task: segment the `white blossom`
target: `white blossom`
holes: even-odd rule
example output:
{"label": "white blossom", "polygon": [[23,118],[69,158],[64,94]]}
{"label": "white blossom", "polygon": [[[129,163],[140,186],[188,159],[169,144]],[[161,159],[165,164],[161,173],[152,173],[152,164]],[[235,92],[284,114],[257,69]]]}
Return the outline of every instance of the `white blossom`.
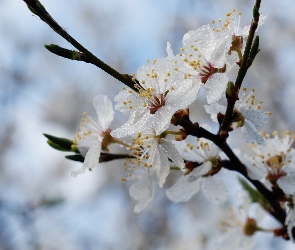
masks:
{"label": "white blossom", "polygon": [[231,207],[229,209],[229,215],[224,219],[223,219],[221,227],[225,231],[223,235],[217,240],[216,246],[216,250],[238,249],[245,250],[249,250],[253,249],[255,243],[253,236],[255,232],[262,229],[258,226],[265,217],[266,213],[260,206],[254,206],[252,210],[252,215],[249,214],[250,206],[250,200],[248,196],[244,192],[241,197],[243,202],[239,207],[239,210]]}
{"label": "white blossom", "polygon": [[140,132],[147,122],[147,121],[151,119],[151,123],[157,134],[158,135],[168,128],[172,116],[177,110],[187,108],[188,105],[194,101],[198,93],[201,84],[193,84],[192,80],[188,79],[184,73],[180,72],[178,66],[181,57],[180,55],[174,56],[169,43],[167,46],[168,57],[163,59],[155,60],[153,62],[138,69],[137,73],[135,76],[139,83],[134,85],[138,90],[138,92],[124,88],[115,98],[116,104],[115,108],[125,114],[130,116],[129,120],[122,126],[112,132],[112,136],[119,138],[136,133]]}
{"label": "white blossom", "polygon": [[110,133],[109,132],[109,126],[114,117],[114,111],[112,106],[112,102],[104,95],[97,95],[93,100],[93,106],[95,109],[97,114],[98,120],[97,122],[85,113],[81,124],[79,125],[79,129],[74,140],[74,142],[83,156],[85,156],[85,158],[82,169],[72,172],[72,176],[76,176],[81,173],[85,172],[86,169],[90,169],[90,170],[98,164],[102,146],[103,139],[106,132]]}
{"label": "white blossom", "polygon": [[[214,203],[224,202],[227,198],[228,192],[226,187],[222,180],[215,174],[212,176],[210,175],[210,171],[214,171],[217,166],[218,162],[218,157],[220,150],[217,146],[210,141],[206,139],[200,138],[202,139],[197,138],[198,143],[197,145],[181,143],[177,144],[180,152],[186,160],[194,162],[201,164],[190,170],[190,173],[186,173],[178,179],[176,183],[173,186],[166,190],[167,197],[172,201],[177,202],[184,202],[188,201],[191,197],[201,190],[202,190],[206,198],[210,201]],[[217,172],[220,170],[218,168]]]}
{"label": "white blossom", "polygon": [[[268,119],[269,113],[260,111],[261,106],[262,102],[259,102],[259,104],[255,105],[255,100],[254,89],[246,96],[246,88],[244,88],[242,96],[236,102],[235,107],[233,112],[236,116],[233,121],[234,125],[237,127],[241,127],[242,136],[245,141],[249,143],[254,143],[263,144],[265,139],[260,135],[260,131],[266,123]],[[207,113],[210,114],[211,118],[214,122],[217,122],[217,113],[225,114],[226,106],[224,99],[216,103],[209,105],[204,106]]]}
{"label": "white blossom", "polygon": [[294,164],[295,158],[295,150],[291,146],[294,140],[294,136],[290,135],[290,132],[288,131],[280,138],[275,130],[272,137],[265,135],[264,140],[264,144],[260,145],[255,144],[251,146],[256,156],[244,156],[244,161],[248,171],[248,175],[255,180],[260,180],[271,183],[276,182],[280,188],[284,191],[285,194],[293,195],[295,192],[295,168]]}
{"label": "white blossom", "polygon": [[218,101],[225,92],[228,80],[227,73],[232,67],[235,64],[227,65],[227,55],[231,45],[231,41],[225,36],[220,36],[215,32],[212,29],[210,25],[204,25],[194,31],[190,31],[183,36],[183,48],[181,49],[184,55],[183,62],[184,67],[180,68],[187,73],[188,78],[194,79],[195,82],[203,83],[206,91],[207,101],[210,104]]}
{"label": "white blossom", "polygon": [[161,138],[161,136],[157,136],[155,131],[152,127],[147,125],[141,132],[139,132],[133,140],[133,144],[132,149],[136,151],[137,161],[140,162],[144,159],[144,166],[150,168],[150,172],[154,179],[161,188],[170,172],[170,166],[169,159],[181,169],[185,168],[183,159],[176,149],[173,143],[165,138]]}
{"label": "white blossom", "polygon": [[129,193],[132,198],[137,201],[134,211],[136,213],[141,212],[153,198],[154,194],[154,187],[157,183],[161,188],[170,172],[170,164],[169,159],[181,169],[184,169],[184,162],[181,156],[176,149],[171,141],[156,135],[155,131],[151,126],[147,125],[142,131],[143,132],[138,133],[132,141],[132,145],[130,149],[136,159],[128,159],[125,165],[129,166],[126,169],[130,172],[127,178],[123,178],[123,180],[132,180],[136,182],[129,188]]}

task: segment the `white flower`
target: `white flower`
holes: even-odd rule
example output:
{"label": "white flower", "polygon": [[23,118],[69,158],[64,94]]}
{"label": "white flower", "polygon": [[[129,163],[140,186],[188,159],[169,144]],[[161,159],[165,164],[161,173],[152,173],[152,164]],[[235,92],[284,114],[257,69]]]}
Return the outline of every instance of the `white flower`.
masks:
{"label": "white flower", "polygon": [[222,228],[225,232],[218,240],[216,244],[216,249],[221,250],[234,249],[249,250],[253,249],[254,243],[253,235],[256,231],[263,230],[257,226],[265,217],[266,213],[260,206],[254,206],[253,213],[250,217],[249,213],[250,205],[250,200],[248,196],[243,193],[243,202],[241,206],[237,209],[230,207],[229,212],[230,212],[229,216],[222,221]]}
{"label": "white flower", "polygon": [[[206,91],[208,105],[214,103],[220,99],[224,94],[227,86],[228,80],[227,74],[242,58],[246,42],[245,42],[249,32],[250,25],[240,29],[240,19],[241,13],[236,13],[235,8],[232,12],[227,13],[225,23],[220,27],[213,28],[209,25],[204,25],[194,31],[190,31],[183,36],[183,47],[181,50],[183,53],[183,63],[184,67],[180,67],[185,73],[186,71],[188,77],[202,82]],[[261,15],[259,25],[263,24],[266,17]],[[212,21],[213,25],[216,21]]]}
{"label": "white flower", "polygon": [[170,167],[169,158],[174,163],[181,169],[185,168],[183,159],[174,146],[172,142],[160,136],[157,136],[155,130],[151,127],[147,125],[142,131],[137,134],[137,135],[133,140],[133,144],[132,149],[136,151],[137,159],[138,163],[144,160],[143,166],[150,168],[150,173],[153,179],[162,187],[167,177],[170,172]]}
{"label": "white flower", "polygon": [[252,157],[244,156],[245,162],[248,172],[249,177],[255,180],[259,180],[268,181],[271,183],[276,182],[280,188],[284,191],[285,194],[293,195],[295,192],[295,168],[294,164],[295,158],[295,150],[291,146],[294,140],[294,136],[291,136],[289,130],[280,138],[275,131],[272,138],[267,134],[264,138],[265,143],[261,145],[254,144],[252,148],[256,155]]}
{"label": "white flower", "polygon": [[155,131],[151,126],[147,125],[133,140],[132,146],[130,149],[133,153],[136,159],[128,159],[125,165],[129,166],[125,169],[130,171],[127,178],[123,178],[124,181],[129,180],[136,181],[129,189],[129,193],[132,199],[138,201],[133,212],[138,213],[144,209],[153,198],[154,194],[154,185],[157,184],[162,187],[170,171],[170,166],[169,159],[181,169],[184,169],[184,161],[176,149],[171,141],[156,135]]}
{"label": "white flower", "polygon": [[184,35],[182,52],[184,52],[184,56],[183,60],[184,66],[180,69],[186,72],[188,77],[200,83],[203,83],[206,91],[207,101],[210,104],[219,100],[225,92],[228,80],[227,73],[232,67],[234,63],[228,64],[227,59],[228,53],[231,46],[231,40],[226,37],[228,36],[220,36],[208,25],[204,25],[194,31],[190,31]]}
{"label": "white flower", "polygon": [[95,108],[98,118],[98,123],[84,113],[84,117],[80,126],[77,134],[74,140],[74,142],[77,146],[81,154],[85,155],[85,158],[82,169],[72,172],[72,176],[76,176],[81,173],[85,172],[86,169],[91,169],[99,163],[99,159],[103,140],[105,133],[108,132],[109,133],[108,129],[110,124],[114,117],[114,111],[112,106],[112,102],[104,95],[97,95],[93,100],[93,107]]}
{"label": "white flower", "polygon": [[200,138],[202,139],[197,138],[198,145],[188,144],[182,143],[176,144],[182,149],[181,153],[186,160],[199,163],[200,165],[195,167],[191,172],[185,175],[181,176],[173,186],[166,190],[167,197],[172,201],[177,202],[184,202],[188,201],[191,197],[201,190],[202,190],[206,198],[210,201],[214,203],[224,202],[227,198],[228,192],[226,187],[222,180],[216,175],[210,176],[215,170],[219,171],[216,166],[218,162],[218,154],[220,153],[220,149],[214,144],[210,141],[206,139]]}
{"label": "white flower", "polygon": [[[269,114],[265,112],[260,111],[261,106],[261,102],[255,106],[255,100],[254,89],[246,96],[246,88],[243,88],[243,94],[237,102],[236,100],[235,108],[233,112],[236,116],[233,121],[236,127],[242,127],[241,132],[244,140],[249,143],[254,143],[263,144],[264,140],[259,131],[266,123],[268,119]],[[207,113],[211,115],[211,119],[215,122],[217,122],[217,113],[225,114],[226,106],[222,104],[226,102],[223,100],[218,103],[213,104],[204,106]]]}
{"label": "white flower", "polygon": [[153,127],[158,135],[164,131],[169,126],[172,115],[178,110],[186,108],[191,103],[195,100],[199,90],[200,84],[193,84],[191,80],[186,78],[186,77],[183,73],[179,71],[178,64],[180,55],[174,57],[169,43],[167,47],[168,57],[166,58],[155,60],[153,63],[143,66],[137,71],[136,78],[140,84],[135,84],[139,91],[137,93],[133,90],[123,88],[123,89],[115,98],[116,104],[115,108],[130,117],[127,123],[112,132],[112,136],[119,138],[136,133],[140,132],[150,118]]}

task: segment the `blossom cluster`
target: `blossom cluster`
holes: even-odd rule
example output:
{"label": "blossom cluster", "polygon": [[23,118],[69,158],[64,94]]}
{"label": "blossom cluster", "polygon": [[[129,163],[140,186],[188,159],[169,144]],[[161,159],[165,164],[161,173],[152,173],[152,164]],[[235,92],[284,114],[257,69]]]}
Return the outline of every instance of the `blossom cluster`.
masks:
{"label": "blossom cluster", "polygon": [[[124,163],[124,168],[128,172],[127,177],[123,177],[122,181],[132,181],[129,191],[130,196],[137,202],[133,212],[139,213],[146,207],[153,198],[155,186],[163,187],[167,177],[172,169],[180,170],[181,175],[175,183],[166,190],[167,197],[173,202],[185,202],[201,190],[208,200],[214,203],[220,203],[226,201],[228,193],[227,188],[219,176],[219,172],[228,159],[222,152],[221,148],[208,139],[200,138],[193,142],[185,134],[171,126],[175,114],[181,110],[185,110],[197,99],[200,88],[204,88],[206,95],[205,109],[213,121],[220,124],[227,110],[228,92],[230,85],[228,73],[235,67],[240,67],[250,27],[240,28],[240,14],[235,9],[227,15],[223,25],[220,20],[186,33],[183,38],[179,54],[174,54],[169,43],[167,43],[167,57],[154,60],[139,68],[133,76],[134,88],[124,87],[120,93],[115,97],[115,109],[121,112],[128,117],[127,122],[112,131],[109,127],[114,115],[112,103],[106,96],[97,95],[92,102],[98,117],[98,122],[85,115],[74,141],[74,145],[85,158],[82,169],[72,173],[75,176],[98,165],[100,158],[101,152],[108,152],[108,144],[117,143],[124,145],[129,152],[129,156]],[[248,95],[245,87],[237,97],[228,130],[239,129],[245,142],[251,143],[255,156],[242,155],[241,159],[250,179],[261,181],[268,188],[276,191],[289,206],[288,215],[285,222],[288,228],[288,234],[292,237],[291,231],[295,222],[295,210],[294,206],[295,192],[295,185],[289,185],[295,182],[295,169],[293,165],[295,154],[292,148],[293,138],[288,132],[281,139],[275,133],[273,139],[260,133],[260,131],[267,121],[270,113],[261,111],[261,102],[255,104],[254,88]],[[259,25],[263,24],[265,17],[261,15]],[[176,140],[172,140],[170,135],[175,135]]]}

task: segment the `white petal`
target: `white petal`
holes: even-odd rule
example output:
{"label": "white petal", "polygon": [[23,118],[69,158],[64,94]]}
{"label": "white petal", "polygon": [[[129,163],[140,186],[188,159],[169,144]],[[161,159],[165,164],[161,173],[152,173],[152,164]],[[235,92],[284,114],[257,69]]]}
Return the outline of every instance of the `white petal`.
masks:
{"label": "white petal", "polygon": [[134,211],[136,213],[140,213],[148,204],[153,198],[153,185],[148,171],[145,171],[145,172],[138,181],[133,184],[129,190],[130,197],[139,202],[135,205]]}
{"label": "white petal", "polygon": [[166,51],[168,55],[168,58],[173,58],[174,56],[172,48],[171,50],[171,45],[168,41],[167,44],[167,46]]}
{"label": "white petal", "polygon": [[154,143],[151,148],[149,152],[150,156],[149,155],[148,165],[151,160],[152,168],[149,170],[151,171],[151,175],[155,178],[160,187],[162,187],[165,182],[166,178],[170,172],[170,167],[168,159],[162,148],[156,143]]}
{"label": "white petal", "polygon": [[194,169],[190,174],[181,176],[173,186],[166,190],[166,194],[168,198],[172,201],[177,202],[185,202],[191,199],[191,197],[197,193],[200,189],[201,187],[201,183],[202,175],[208,173],[212,165],[210,162],[207,162],[202,165]]}
{"label": "white petal", "polygon": [[99,162],[99,160],[101,149],[101,143],[97,142],[92,145],[86,154],[82,169],[72,172],[72,176],[76,177],[79,174],[84,173],[87,169],[91,169],[95,167]]}
{"label": "white petal", "polygon": [[[242,160],[245,165],[247,169],[247,173],[250,178],[254,180],[261,180],[265,178],[267,174],[266,172],[263,172],[261,168],[257,167],[257,165],[255,161],[251,159],[253,158],[247,155],[245,153]],[[253,164],[256,164],[254,167]]]}
{"label": "white petal", "polygon": [[119,128],[112,131],[111,134],[113,137],[120,138],[128,135],[135,134],[141,131],[144,126],[145,126],[148,119],[150,115],[149,110],[144,110],[141,112],[137,112],[133,113],[127,122]]}
{"label": "white petal", "polygon": [[169,158],[181,169],[184,169],[185,164],[183,159],[177,150],[172,142],[164,138],[160,140],[160,145],[163,147],[164,151]]}
{"label": "white petal", "polygon": [[156,132],[156,135],[158,135],[165,131],[169,126],[171,119],[172,115],[174,114],[176,110],[172,109],[170,106],[166,106],[166,105],[162,107],[153,115],[152,125]]}
{"label": "white petal", "polygon": [[174,202],[185,202],[191,199],[191,197],[197,193],[200,190],[201,186],[201,179],[194,176],[192,171],[192,173],[190,174],[181,176],[174,185],[170,188],[166,190],[166,194],[169,199]]}
{"label": "white petal", "polygon": [[245,118],[247,120],[251,121],[253,123],[257,130],[260,130],[266,123],[269,117],[266,113],[256,110],[249,110],[242,108],[241,107],[241,112]]}
{"label": "white petal", "polygon": [[205,110],[209,115],[210,113],[210,119],[211,117],[212,121],[217,123],[218,122],[217,117],[217,115],[220,111],[220,113],[225,114],[226,110],[226,107],[222,105],[221,105],[218,103],[214,103],[210,105],[204,105]]}
{"label": "white petal", "polygon": [[108,98],[107,96],[103,95],[97,95],[93,100],[93,105],[96,111],[98,118],[98,122],[101,126],[103,130],[104,131],[108,129],[110,124],[114,118],[114,110],[112,104],[112,103]]}
{"label": "white petal", "polygon": [[227,199],[228,195],[228,191],[226,186],[224,183],[218,176],[214,175],[215,176],[203,177],[202,180],[202,190],[206,198],[211,202],[216,204],[225,202]]}
{"label": "white petal", "polygon": [[208,104],[211,104],[218,101],[225,93],[228,81],[228,77],[227,77],[226,73],[215,73],[210,77],[204,85],[204,87],[206,91],[206,95]]}
{"label": "white petal", "polygon": [[277,180],[277,183],[282,190],[283,190],[285,194],[292,195],[294,195],[295,193],[295,176],[283,176]]}
{"label": "white petal", "polygon": [[265,142],[263,138],[260,134],[256,127],[255,128],[254,124],[247,120],[245,120],[244,125],[241,129],[242,136],[245,141],[249,143],[265,144],[263,143]]}

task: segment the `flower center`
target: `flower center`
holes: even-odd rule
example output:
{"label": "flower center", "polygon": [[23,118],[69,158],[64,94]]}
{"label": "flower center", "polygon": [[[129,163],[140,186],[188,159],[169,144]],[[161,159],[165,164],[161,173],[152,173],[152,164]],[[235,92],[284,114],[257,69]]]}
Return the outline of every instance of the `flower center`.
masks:
{"label": "flower center", "polygon": [[271,181],[275,181],[281,177],[286,175],[286,173],[282,170],[282,166],[284,165],[283,157],[281,155],[277,155],[277,156],[272,157],[267,160],[266,163],[271,169],[267,177],[267,179]]}
{"label": "flower center", "polygon": [[200,69],[199,74],[201,78],[201,82],[205,84],[209,78],[211,76],[215,73],[224,73],[226,70],[226,64],[221,68],[217,68],[213,67],[213,66],[209,61],[207,64],[202,66]]}
{"label": "flower center", "polygon": [[244,37],[240,36],[233,35],[232,38],[232,43],[228,53],[230,56],[232,51],[233,51],[237,52],[240,59],[242,58],[242,51],[241,51],[243,47],[243,38]]}
{"label": "flower center", "polygon": [[151,114],[155,114],[158,109],[165,105],[165,95],[163,94],[159,94],[161,95],[154,96],[149,100],[150,112]]}

